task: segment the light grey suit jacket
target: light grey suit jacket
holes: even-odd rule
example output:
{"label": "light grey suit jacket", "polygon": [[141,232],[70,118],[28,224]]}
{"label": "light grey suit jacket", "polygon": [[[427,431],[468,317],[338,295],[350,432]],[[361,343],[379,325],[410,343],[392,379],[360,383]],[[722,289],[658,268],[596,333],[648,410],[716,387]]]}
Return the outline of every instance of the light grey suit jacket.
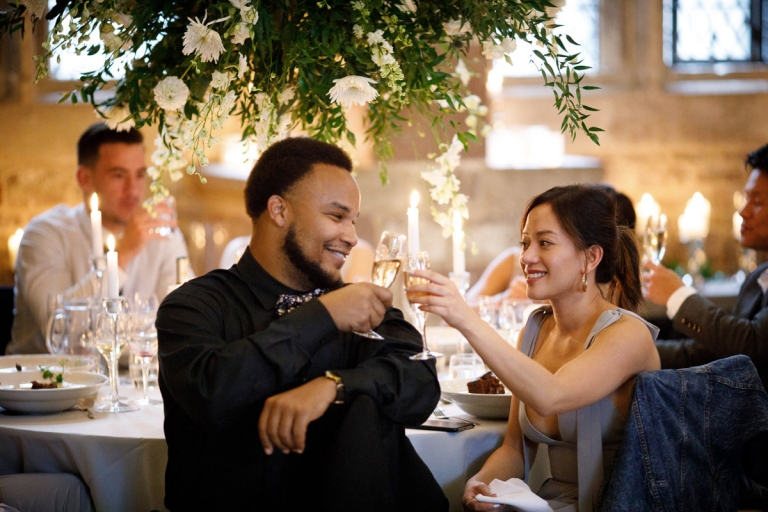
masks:
{"label": "light grey suit jacket", "polygon": [[689,338],[681,340],[661,340],[657,342],[663,368],[684,368],[708,363],[718,359],[738,354],[744,354],[750,357],[757,368],[764,385],[768,384],[768,294],[762,292],[757,279],[764,270],[768,268],[768,263],[764,263],[748,276],[743,284],[732,312],[728,313],[697,293],[686,299],[673,319],[674,328]]}

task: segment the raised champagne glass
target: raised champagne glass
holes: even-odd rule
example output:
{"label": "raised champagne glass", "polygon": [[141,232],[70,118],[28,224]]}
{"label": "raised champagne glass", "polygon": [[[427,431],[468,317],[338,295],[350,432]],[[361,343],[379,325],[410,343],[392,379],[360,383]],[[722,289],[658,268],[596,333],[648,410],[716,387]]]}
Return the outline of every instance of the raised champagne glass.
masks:
{"label": "raised champagne glass", "polygon": [[[398,273],[402,265],[406,240],[405,235],[384,231],[377,247],[372,272],[372,283],[386,288],[390,288],[395,280]],[[355,334],[372,339],[384,340],[384,337],[372,330],[366,332],[355,332]]]}
{"label": "raised champagne glass", "polygon": [[648,218],[644,235],[644,245],[645,255],[654,265],[658,265],[663,259],[665,252],[667,236],[667,218],[663,213],[658,215],[653,215]]}
{"label": "raised champagne glass", "polygon": [[410,357],[413,360],[425,360],[438,358],[444,355],[441,353],[428,350],[426,331],[426,314],[418,303],[414,303],[413,300],[420,296],[425,295],[425,293],[411,293],[407,291],[410,287],[420,284],[424,284],[430,282],[425,278],[411,276],[413,271],[420,270],[426,270],[430,268],[429,259],[428,255],[424,250],[416,254],[408,254],[405,259],[403,268],[404,274],[404,285],[406,289],[406,296],[413,311],[417,326],[422,335],[423,343],[423,348],[421,352]]}

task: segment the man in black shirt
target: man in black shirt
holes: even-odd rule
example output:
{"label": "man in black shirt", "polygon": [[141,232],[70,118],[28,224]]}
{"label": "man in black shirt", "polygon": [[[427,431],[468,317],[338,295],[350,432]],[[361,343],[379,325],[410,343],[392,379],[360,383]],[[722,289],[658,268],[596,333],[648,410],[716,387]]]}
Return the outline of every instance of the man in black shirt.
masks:
{"label": "man in black shirt", "polygon": [[[391,304],[391,291],[368,283],[342,285],[339,269],[357,240],[354,225],[359,214],[360,195],[347,154],[333,146],[303,137],[276,143],[263,153],[250,175],[245,191],[246,207],[253,224],[251,244],[239,262],[229,270],[216,270],[189,282],[170,294],[160,307],[157,320],[160,366],[160,385],[165,405],[165,432],[169,450],[166,477],[166,506],[171,510],[375,510],[447,510],[447,499],[404,435],[403,425],[422,423],[434,408],[440,395],[433,362],[410,361],[407,357],[421,350],[420,335]],[[353,334],[374,328],[385,337],[381,342]]]}

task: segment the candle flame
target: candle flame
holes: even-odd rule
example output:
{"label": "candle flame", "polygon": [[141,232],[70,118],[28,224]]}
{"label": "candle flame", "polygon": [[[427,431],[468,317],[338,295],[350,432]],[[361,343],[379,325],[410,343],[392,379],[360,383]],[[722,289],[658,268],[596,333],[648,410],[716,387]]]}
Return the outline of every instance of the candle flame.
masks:
{"label": "candle flame", "polygon": [[98,211],[99,209],[99,204],[98,195],[94,192],[91,197],[90,202],[90,207],[92,212],[94,211]]}
{"label": "candle flame", "polygon": [[115,250],[115,246],[116,244],[114,236],[111,233],[107,238],[107,246],[109,251],[112,252]]}
{"label": "candle flame", "polygon": [[418,191],[414,190],[411,194],[410,199],[410,207],[415,209],[418,205],[420,198]]}

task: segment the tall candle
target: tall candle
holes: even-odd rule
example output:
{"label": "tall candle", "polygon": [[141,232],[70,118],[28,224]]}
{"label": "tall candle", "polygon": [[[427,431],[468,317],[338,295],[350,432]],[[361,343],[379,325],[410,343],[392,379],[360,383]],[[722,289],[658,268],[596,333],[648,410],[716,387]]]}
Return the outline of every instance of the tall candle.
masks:
{"label": "tall candle", "polygon": [[115,241],[114,236],[110,234],[107,239],[108,252],[107,253],[107,263],[108,285],[108,297],[111,299],[115,299],[119,297],[118,261],[118,255],[115,249]]}
{"label": "tall candle", "polygon": [[464,234],[462,226],[462,219],[461,214],[458,210],[454,210],[453,219],[453,234],[452,238],[453,244],[453,273],[457,275],[462,274],[466,271],[465,263],[464,238]]}
{"label": "tall candle", "polygon": [[644,193],[641,198],[641,201],[635,206],[636,214],[636,221],[637,231],[644,235],[648,219],[653,216],[658,216],[660,213],[660,206],[649,193]]}
{"label": "tall candle", "polygon": [[98,201],[98,197],[96,193],[93,193],[91,197],[90,204],[91,210],[90,215],[92,235],[92,252],[94,256],[99,257],[103,256],[103,246],[102,223],[102,215],[99,209]]}
{"label": "tall candle", "polygon": [[417,206],[419,201],[419,193],[414,190],[411,195],[410,200],[410,206],[407,211],[408,223],[408,246],[410,254],[416,254],[420,251],[419,236],[419,211]]}
{"label": "tall candle", "polygon": [[15,233],[8,238],[8,243],[9,259],[10,265],[12,270],[15,270],[16,261],[20,244],[24,232],[22,228],[18,228]]}

